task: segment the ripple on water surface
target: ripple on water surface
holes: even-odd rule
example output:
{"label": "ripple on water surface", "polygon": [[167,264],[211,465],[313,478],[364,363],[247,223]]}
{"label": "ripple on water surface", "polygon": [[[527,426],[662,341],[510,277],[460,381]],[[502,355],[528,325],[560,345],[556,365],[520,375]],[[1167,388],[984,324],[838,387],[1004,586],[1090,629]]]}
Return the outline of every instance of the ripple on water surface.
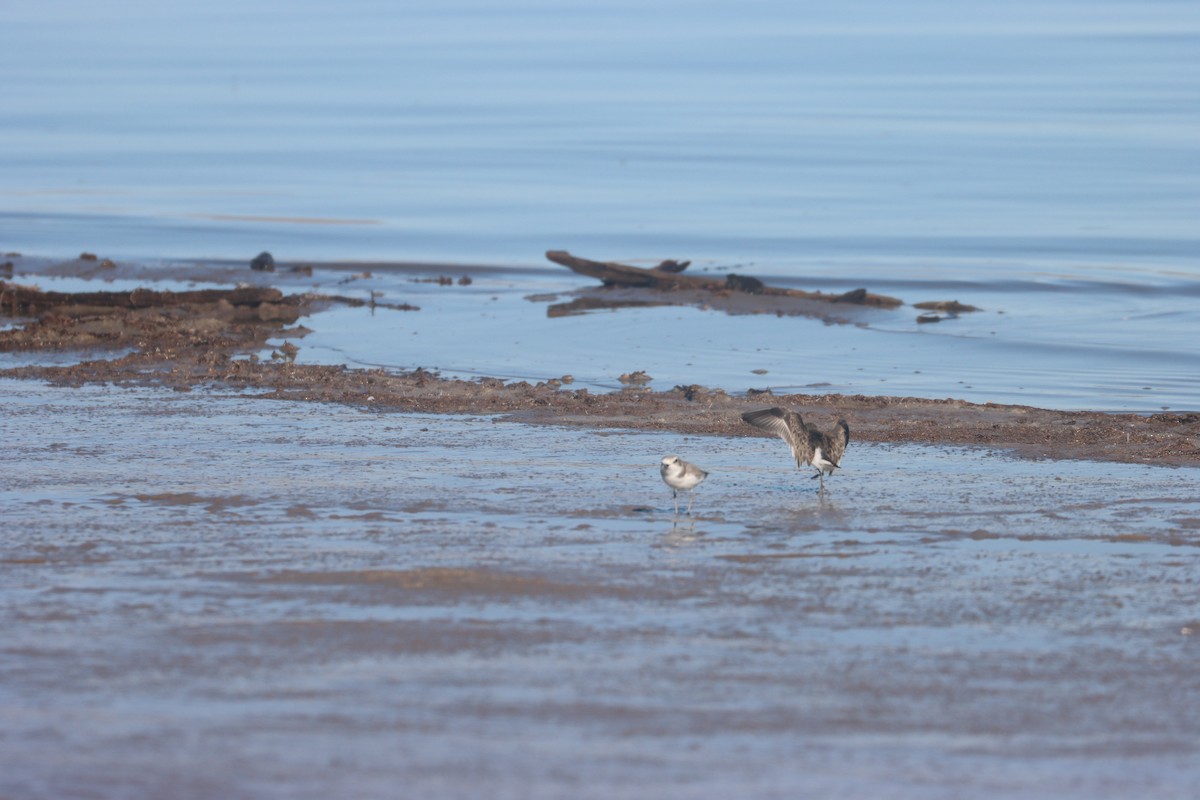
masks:
{"label": "ripple on water surface", "polygon": [[[1143,785],[1179,797],[1194,777],[1196,715],[1173,698],[1196,692],[1193,592],[1200,575],[1200,477],[1196,471],[1086,462],[1026,461],[984,449],[852,444],[823,501],[777,440],[534,427],[487,418],[386,414],[345,407],[96,387],[72,390],[5,381],[3,434],[18,469],[0,475],[6,534],[0,553],[8,576],[0,598],[7,636],[0,701],[7,709],[0,787],[64,795],[83,785],[116,788],[134,771],[147,788],[186,781],[196,796],[221,796],[254,785],[281,796],[312,787],[374,795],[375,779],[461,795],[485,779],[505,795],[535,786],[594,798],[650,789],[657,795],[744,789],[922,796],[932,787],[961,796],[1025,795],[1053,786],[1058,797],[1120,797]],[[675,520],[656,465],[674,451],[712,471],[697,493],[694,517]],[[41,743],[47,736],[94,759],[52,759]],[[329,757],[356,768],[329,769]]]}

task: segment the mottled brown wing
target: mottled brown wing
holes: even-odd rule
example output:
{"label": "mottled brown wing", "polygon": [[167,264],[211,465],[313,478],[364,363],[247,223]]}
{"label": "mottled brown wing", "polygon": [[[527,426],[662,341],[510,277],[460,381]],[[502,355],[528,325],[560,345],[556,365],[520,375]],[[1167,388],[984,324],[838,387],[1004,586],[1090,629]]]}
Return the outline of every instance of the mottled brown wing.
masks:
{"label": "mottled brown wing", "polygon": [[813,451],[807,429],[799,414],[776,407],[768,409],[743,413],[741,418],[747,423],[778,436],[789,445],[798,465],[810,463]]}
{"label": "mottled brown wing", "polygon": [[844,419],[839,419],[832,434],[827,437],[829,440],[828,459],[839,465],[850,439],[849,427]]}
{"label": "mottled brown wing", "polygon": [[833,446],[830,437],[826,434],[818,429],[815,425],[806,425],[806,431],[810,452],[814,455],[816,450],[820,449],[823,456],[826,460],[833,460],[831,452]]}

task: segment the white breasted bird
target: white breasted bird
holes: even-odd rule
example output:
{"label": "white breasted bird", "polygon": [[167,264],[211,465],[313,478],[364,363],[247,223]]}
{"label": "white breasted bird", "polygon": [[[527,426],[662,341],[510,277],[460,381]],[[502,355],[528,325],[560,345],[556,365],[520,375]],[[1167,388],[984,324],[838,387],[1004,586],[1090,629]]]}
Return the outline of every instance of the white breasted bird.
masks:
{"label": "white breasted bird", "polygon": [[661,459],[660,473],[663,480],[672,490],[675,503],[675,515],[678,516],[678,490],[685,490],[689,491],[689,499],[686,513],[690,515],[690,511],[695,487],[705,480],[709,473],[675,455],[669,455]]}

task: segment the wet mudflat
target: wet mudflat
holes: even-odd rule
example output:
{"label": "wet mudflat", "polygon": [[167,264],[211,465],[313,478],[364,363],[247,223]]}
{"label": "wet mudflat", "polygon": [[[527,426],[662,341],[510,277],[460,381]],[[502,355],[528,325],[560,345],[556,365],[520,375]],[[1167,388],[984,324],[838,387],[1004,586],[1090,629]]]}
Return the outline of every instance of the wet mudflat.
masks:
{"label": "wet mudflat", "polygon": [[[1200,609],[1200,470],[1097,462],[1027,460],[986,449],[855,442],[822,501],[777,440],[524,425],[493,417],[394,413],[342,405],[98,386],[61,388],[4,380],[1,423],[9,457],[0,481],[6,533],[0,546],[2,624],[0,794],[7,796],[249,797],[412,796],[493,797],[694,797],[832,795],[847,797],[1192,797],[1198,788]],[[674,520],[656,461],[674,451],[710,470],[690,519]]]}
{"label": "wet mudflat", "polygon": [[[310,348],[309,341],[332,329],[343,339],[372,343],[390,358],[420,331],[396,329],[396,317],[412,317],[417,305],[382,301],[377,289],[360,298],[320,292],[289,293],[265,286],[176,291],[148,290],[128,281],[119,291],[96,292],[80,278],[60,276],[49,279],[82,292],[49,291],[0,281],[0,310],[15,321],[0,331],[0,377],[48,380],[60,385],[115,384],[165,387],[187,392],[215,385],[267,392],[279,399],[345,403],[394,411],[457,413],[511,413],[525,421],[677,431],[686,434],[748,435],[739,413],[767,405],[783,405],[809,416],[848,416],[858,441],[981,445],[1018,449],[1031,457],[1088,458],[1180,466],[1200,465],[1200,416],[1195,413],[1119,414],[900,396],[749,390],[744,395],[696,382],[656,391],[646,370],[620,371],[609,363],[612,387],[566,374],[569,362],[591,371],[597,366],[589,348],[577,347],[558,378],[513,381],[502,363],[492,362],[488,371],[472,370],[468,379],[434,370],[365,363],[341,349]],[[425,315],[424,340],[443,339],[418,348],[424,358],[455,358],[449,352],[492,360],[488,343],[523,364],[518,376],[546,357],[544,344],[559,334],[532,326],[527,302],[520,309],[488,316],[479,330],[443,307]],[[79,261],[58,265],[68,271],[140,273],[144,268],[97,268]],[[466,301],[475,310],[500,298],[491,289]],[[599,342],[626,326],[607,322],[592,337]],[[226,269],[193,270],[192,277],[230,278]],[[684,335],[673,360],[680,361],[697,341]],[[358,314],[351,321],[327,309],[338,304]],[[420,282],[456,285],[444,272]],[[503,340],[518,329],[533,344]],[[639,347],[619,347],[627,364]],[[698,336],[703,328],[673,325]],[[338,279],[335,290],[360,276]],[[321,269],[321,280],[332,283],[333,276]],[[457,285],[471,286],[474,280],[464,276]],[[713,374],[688,368],[693,377]]]}
{"label": "wet mudflat", "polygon": [[[1196,471],[1200,466],[1200,282],[1194,188],[1200,181],[1196,3],[1009,3],[948,15],[946,4],[650,3],[303,4],[283,21],[275,4],[212,1],[125,15],[18,1],[5,15],[0,150],[0,280],[62,293],[128,292],[129,308],[72,296],[45,307],[0,290],[0,797],[1196,797]],[[826,427],[846,415],[855,440],[824,504],[791,469],[780,442],[752,436],[739,413],[769,405],[792,406]],[[721,288],[663,292],[600,286],[544,259],[547,249],[647,268],[672,259]],[[711,469],[691,523],[673,527],[656,464],[674,451]],[[756,284],[846,300],[885,295],[901,304],[763,303]],[[157,291],[223,291],[215,300],[143,305]],[[284,295],[240,304],[243,285]],[[265,248],[275,252],[275,273],[248,263]]]}

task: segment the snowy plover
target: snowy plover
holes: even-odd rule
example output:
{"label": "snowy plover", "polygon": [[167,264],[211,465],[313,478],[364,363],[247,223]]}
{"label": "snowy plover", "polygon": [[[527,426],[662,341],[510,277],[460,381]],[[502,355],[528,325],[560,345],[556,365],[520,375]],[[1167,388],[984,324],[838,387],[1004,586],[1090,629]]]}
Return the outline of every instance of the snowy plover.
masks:
{"label": "snowy plover", "polygon": [[675,501],[675,513],[678,517],[678,490],[689,490],[689,499],[687,509],[689,515],[695,488],[708,476],[707,472],[675,455],[671,455],[661,458],[660,474],[663,480],[673,491],[673,497]]}

